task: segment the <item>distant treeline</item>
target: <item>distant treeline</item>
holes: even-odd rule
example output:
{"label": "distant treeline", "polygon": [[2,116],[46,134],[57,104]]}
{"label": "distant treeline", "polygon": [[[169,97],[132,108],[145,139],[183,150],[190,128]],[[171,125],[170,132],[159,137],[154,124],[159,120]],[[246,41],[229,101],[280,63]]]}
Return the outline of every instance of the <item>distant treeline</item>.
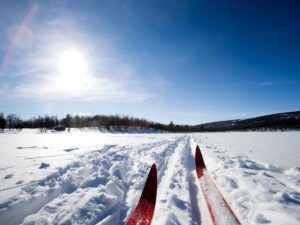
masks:
{"label": "distant treeline", "polygon": [[60,119],[56,116],[51,116],[45,115],[36,117],[26,120],[21,119],[17,114],[10,114],[6,116],[2,113],[0,113],[0,129],[5,129],[40,128],[50,129],[59,125],[63,125],[68,128],[99,127],[104,127],[108,129],[119,127],[149,128],[163,131],[176,132],[207,132],[230,131],[266,130],[300,130],[300,111],[293,112],[273,114],[249,119],[239,120],[232,120],[209,123],[191,126],[189,125],[175,125],[172,121],[168,124],[164,124],[150,121],[145,119],[140,119],[132,117],[115,115],[109,116],[102,115],[88,116],[81,116],[77,115],[73,116],[68,113],[64,118]]}
{"label": "distant treeline", "polygon": [[91,116],[80,116],[78,115],[74,116],[67,114],[64,118],[60,119],[56,116],[50,116],[46,115],[42,116],[34,117],[30,119],[26,120],[21,119],[18,115],[14,114],[10,114],[5,117],[3,113],[0,113],[0,129],[11,129],[34,128],[43,128],[50,129],[54,128],[59,125],[63,125],[69,128],[97,127],[104,127],[108,129],[112,128],[121,127],[126,127],[143,128],[141,129],[150,128],[164,131],[181,132],[185,131],[186,127],[176,125],[172,122],[167,125],[161,123],[157,123],[143,119],[134,118],[134,117],[114,115],[110,116],[99,115]]}

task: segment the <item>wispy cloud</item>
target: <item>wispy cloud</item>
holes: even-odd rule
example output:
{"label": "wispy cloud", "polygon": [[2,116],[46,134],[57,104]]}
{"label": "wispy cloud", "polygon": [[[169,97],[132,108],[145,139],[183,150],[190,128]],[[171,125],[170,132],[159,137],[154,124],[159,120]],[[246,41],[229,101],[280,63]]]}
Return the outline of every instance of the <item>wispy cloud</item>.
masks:
{"label": "wispy cloud", "polygon": [[210,113],[202,112],[195,112],[179,111],[172,111],[174,112],[169,112],[172,114],[178,116],[185,116],[183,117],[190,116],[196,117],[203,116],[208,116],[209,114]]}
{"label": "wispy cloud", "polygon": [[240,87],[268,87],[275,86],[285,84],[288,82],[282,83],[284,82],[272,81],[264,81],[260,82],[246,81],[244,82],[236,83],[226,84],[223,86],[231,88]]}
{"label": "wispy cloud", "polygon": [[122,75],[122,71],[120,71],[116,68],[111,68],[112,74],[120,73],[120,75],[114,75],[110,77],[102,74],[96,75],[91,74],[83,76],[79,81],[73,80],[71,75],[68,79],[70,80],[62,80],[56,73],[46,73],[42,71],[33,71],[17,72],[19,82],[2,82],[1,86],[0,97],[3,98],[27,99],[48,100],[69,100],[92,101],[98,100],[102,101],[123,102],[137,102],[146,100],[155,96],[144,88],[140,83],[136,83],[132,78],[133,75]]}
{"label": "wispy cloud", "polygon": [[253,83],[253,85],[258,86],[264,86],[262,87],[267,86],[271,86],[280,85],[280,82],[272,81],[264,81],[266,82],[261,82]]}
{"label": "wispy cloud", "polygon": [[[123,60],[111,41],[98,37],[97,38],[89,37],[77,27],[71,19],[57,18],[54,20],[40,22],[37,30],[35,30],[35,40],[34,47],[27,51],[20,49],[16,49],[13,56],[15,58],[7,64],[8,69],[1,83],[4,79],[8,82],[1,86],[0,97],[12,99],[30,99],[63,101],[68,100],[116,102],[135,102],[144,101],[154,96],[139,79],[140,75],[135,71],[134,66]],[[60,55],[66,48],[77,48],[82,50],[80,52],[89,65],[89,70],[81,78],[76,80],[72,74],[67,77],[62,78],[57,69],[58,59]]]}
{"label": "wispy cloud", "polygon": [[106,78],[89,77],[81,81],[81,85],[74,87],[68,87],[66,83],[59,84],[59,80],[51,79],[51,76],[45,76],[41,79],[24,83],[11,87],[11,90],[7,93],[10,93],[9,98],[26,98],[42,100],[74,100],[89,101],[98,100],[105,101],[122,102],[126,102],[143,101],[154,96],[144,91],[131,90],[130,85],[125,82],[120,81]]}

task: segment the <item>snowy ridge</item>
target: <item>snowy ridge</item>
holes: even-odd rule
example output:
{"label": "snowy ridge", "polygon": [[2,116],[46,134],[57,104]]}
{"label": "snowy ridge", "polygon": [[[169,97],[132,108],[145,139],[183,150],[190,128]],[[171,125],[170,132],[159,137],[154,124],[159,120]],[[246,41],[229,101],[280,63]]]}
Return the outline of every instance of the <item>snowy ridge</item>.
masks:
{"label": "snowy ridge", "polygon": [[[292,160],[284,159],[284,165],[290,163],[288,167],[277,166],[267,161],[257,159],[261,155],[252,153],[248,156],[248,146],[244,151],[241,143],[231,142],[229,148],[225,140],[230,140],[231,135],[239,138],[241,133],[209,134],[108,134],[91,132],[73,133],[61,133],[43,134],[32,132],[22,132],[15,134],[0,134],[1,146],[0,157],[7,160],[1,161],[0,172],[0,224],[12,225],[17,224],[95,224],[108,225],[123,224],[134,209],[139,199],[151,165],[156,162],[158,173],[158,191],[156,207],[152,224],[202,224],[207,225],[211,224],[209,213],[206,208],[203,195],[196,177],[194,153],[196,144],[200,145],[209,174],[242,224],[297,224],[300,219],[300,195],[299,191],[300,173],[299,166]],[[263,142],[255,142],[264,134],[264,139],[268,141],[268,136],[279,138],[278,133],[247,133],[256,145],[250,145],[251,149],[260,147]],[[300,133],[285,133],[281,135],[287,140],[291,140],[291,134],[297,141]],[[237,146],[241,152],[231,151]],[[293,142],[289,141],[289,147],[293,148]],[[274,145],[271,150],[276,150]]]}

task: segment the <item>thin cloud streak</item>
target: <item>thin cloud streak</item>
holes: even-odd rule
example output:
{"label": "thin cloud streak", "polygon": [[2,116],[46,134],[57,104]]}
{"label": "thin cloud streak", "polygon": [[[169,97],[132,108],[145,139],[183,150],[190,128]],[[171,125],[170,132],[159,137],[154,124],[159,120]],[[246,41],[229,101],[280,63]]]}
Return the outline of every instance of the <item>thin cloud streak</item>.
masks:
{"label": "thin cloud streak", "polygon": [[256,86],[263,86],[263,87],[267,86],[271,86],[280,85],[281,83],[280,82],[272,81],[268,81],[264,82],[260,82],[253,84]]}
{"label": "thin cloud streak", "polygon": [[286,82],[270,81],[265,81],[261,82],[248,82],[238,83],[226,84],[223,86],[232,88],[237,87],[268,87],[282,85],[287,84],[291,84],[294,82]]}
{"label": "thin cloud streak", "polygon": [[103,101],[124,102],[137,102],[146,100],[155,96],[145,91],[140,91],[134,90],[125,82],[118,81],[113,79],[103,78],[89,77],[82,81],[80,87],[74,87],[74,89],[71,87],[64,87],[65,84],[58,85],[59,80],[51,79],[51,76],[44,76],[43,78],[38,80],[24,83],[13,87],[8,85],[5,86],[6,91],[1,92],[3,96],[6,92],[11,94],[6,96],[9,98],[26,99],[49,100],[54,100],[58,101],[69,100],[92,101],[99,100]]}
{"label": "thin cloud streak", "polygon": [[210,115],[210,113],[198,112],[187,112],[177,111],[173,111],[175,112],[170,112],[171,114],[179,116],[198,116],[196,117],[202,116],[206,116]]}

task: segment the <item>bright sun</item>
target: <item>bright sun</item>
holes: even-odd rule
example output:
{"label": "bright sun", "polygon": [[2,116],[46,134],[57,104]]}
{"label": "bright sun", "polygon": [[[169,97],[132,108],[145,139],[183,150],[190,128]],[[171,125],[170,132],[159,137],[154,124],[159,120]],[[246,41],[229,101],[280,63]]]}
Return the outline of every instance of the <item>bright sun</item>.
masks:
{"label": "bright sun", "polygon": [[68,49],[61,54],[59,58],[59,69],[61,74],[64,75],[72,77],[81,74],[85,74],[87,71],[87,64],[85,58],[75,49]]}
{"label": "bright sun", "polygon": [[71,48],[73,49],[64,50],[66,51],[62,52],[58,59],[59,81],[60,84],[66,89],[73,90],[71,89],[75,90],[79,88],[83,85],[84,80],[88,77],[88,65],[86,60],[84,56],[76,49]]}

